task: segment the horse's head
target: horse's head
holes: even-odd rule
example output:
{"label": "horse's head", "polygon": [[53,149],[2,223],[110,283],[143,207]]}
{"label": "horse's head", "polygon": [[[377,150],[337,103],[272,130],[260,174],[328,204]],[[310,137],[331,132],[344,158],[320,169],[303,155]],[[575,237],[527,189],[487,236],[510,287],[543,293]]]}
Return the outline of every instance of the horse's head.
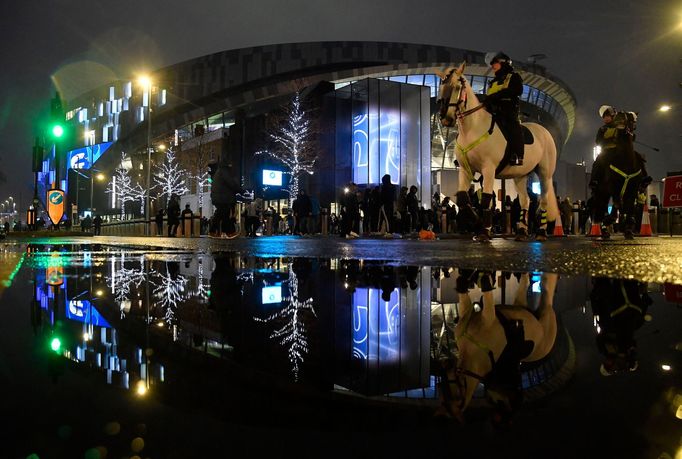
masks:
{"label": "horse's head", "polygon": [[436,411],[436,416],[443,416],[453,418],[462,423],[464,422],[464,411],[467,405],[467,380],[465,376],[457,371],[457,358],[455,357],[446,361],[442,361],[441,364],[443,370],[442,379],[440,385],[440,397],[441,405]]}
{"label": "horse's head", "polygon": [[453,67],[449,67],[440,72],[436,72],[441,79],[438,101],[441,122],[444,126],[449,127],[454,126],[458,112],[461,112],[466,104],[466,99],[464,90],[466,81],[463,75],[465,63],[463,63],[457,68]]}

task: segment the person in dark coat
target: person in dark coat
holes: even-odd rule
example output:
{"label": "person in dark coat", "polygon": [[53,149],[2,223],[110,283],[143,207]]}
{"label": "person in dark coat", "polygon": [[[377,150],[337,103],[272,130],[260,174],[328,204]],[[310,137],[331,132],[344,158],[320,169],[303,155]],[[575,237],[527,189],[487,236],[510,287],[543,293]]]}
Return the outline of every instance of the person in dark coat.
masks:
{"label": "person in dark coat", "polygon": [[417,195],[418,188],[416,186],[412,185],[409,190],[409,192],[406,197],[407,209],[408,214],[409,212],[409,225],[408,232],[414,232],[419,231],[420,227],[419,220],[420,222],[419,213],[419,199]]}
{"label": "person in dark coat", "polygon": [[356,231],[360,217],[358,200],[356,196],[357,186],[353,183],[349,183],[341,199],[341,229],[340,236],[349,238],[360,237]]}
{"label": "person in dark coat", "polygon": [[391,183],[391,178],[390,174],[385,174],[382,178],[382,182],[380,192],[381,203],[378,230],[382,232],[382,224],[385,223],[385,233],[391,233],[394,229],[394,221],[393,223],[395,202],[397,198],[396,186]]}
{"label": "person in dark coat", "polygon": [[168,237],[175,237],[176,235],[180,220],[180,207],[177,196],[173,195],[170,199],[167,209],[168,229]]}
{"label": "person in dark coat", "polygon": [[155,217],[155,222],[158,236],[162,236],[163,234],[163,227],[164,211],[163,209],[159,209],[156,214]]}
{"label": "person in dark coat", "polygon": [[212,236],[217,237],[224,235],[228,238],[232,238],[237,236],[235,222],[235,206],[237,202],[237,194],[243,193],[236,173],[228,159],[228,155],[223,154],[220,163],[211,162],[208,166],[215,168],[211,190],[211,200],[216,209],[213,219],[210,232]]}
{"label": "person in dark coat", "polygon": [[101,231],[102,219],[100,215],[95,215],[97,216],[93,219],[94,235],[100,235]]}
{"label": "person in dark coat", "polygon": [[187,236],[187,234],[185,234],[186,222],[188,219],[190,222],[190,234],[191,236],[192,228],[192,223],[193,213],[191,209],[190,208],[190,204],[186,204],[184,209],[181,214],[182,228],[183,235]]}

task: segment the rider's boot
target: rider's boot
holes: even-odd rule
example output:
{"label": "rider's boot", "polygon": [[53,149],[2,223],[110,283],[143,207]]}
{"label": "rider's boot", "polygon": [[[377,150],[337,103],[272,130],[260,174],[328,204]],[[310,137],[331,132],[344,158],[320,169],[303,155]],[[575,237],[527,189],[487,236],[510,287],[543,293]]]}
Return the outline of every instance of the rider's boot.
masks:
{"label": "rider's boot", "polygon": [[519,123],[511,129],[509,142],[510,144],[512,155],[511,154],[510,164],[515,166],[519,166],[523,165],[524,153],[524,144],[522,127]]}

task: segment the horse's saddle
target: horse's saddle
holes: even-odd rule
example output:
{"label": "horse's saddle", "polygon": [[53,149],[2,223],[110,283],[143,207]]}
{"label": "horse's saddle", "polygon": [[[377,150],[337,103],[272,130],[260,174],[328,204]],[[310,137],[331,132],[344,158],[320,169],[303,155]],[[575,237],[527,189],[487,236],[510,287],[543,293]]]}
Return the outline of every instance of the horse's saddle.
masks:
{"label": "horse's saddle", "polygon": [[534,143],[534,137],[531,131],[524,125],[522,125],[522,129],[524,138],[524,144],[526,145],[530,145]]}
{"label": "horse's saddle", "polygon": [[[496,169],[495,173],[496,177],[509,163],[511,156],[511,152],[509,148],[505,148],[504,155],[500,163]],[[534,137],[532,133],[525,125],[521,125],[523,135],[524,145],[530,145],[534,143]],[[507,134],[501,130],[506,140],[507,140]]]}

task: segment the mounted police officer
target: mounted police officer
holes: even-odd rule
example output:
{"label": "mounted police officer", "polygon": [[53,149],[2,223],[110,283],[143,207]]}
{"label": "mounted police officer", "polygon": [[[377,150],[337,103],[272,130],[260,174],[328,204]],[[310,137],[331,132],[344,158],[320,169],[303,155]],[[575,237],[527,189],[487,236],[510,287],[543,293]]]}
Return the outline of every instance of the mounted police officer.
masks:
{"label": "mounted police officer", "polygon": [[510,166],[522,166],[524,151],[523,133],[519,118],[520,108],[520,97],[523,91],[523,81],[520,75],[514,70],[510,57],[501,52],[486,54],[486,61],[491,67],[495,74],[494,78],[489,84],[484,103],[487,109],[493,116],[494,121],[499,127],[507,141],[507,146],[510,156]]}

